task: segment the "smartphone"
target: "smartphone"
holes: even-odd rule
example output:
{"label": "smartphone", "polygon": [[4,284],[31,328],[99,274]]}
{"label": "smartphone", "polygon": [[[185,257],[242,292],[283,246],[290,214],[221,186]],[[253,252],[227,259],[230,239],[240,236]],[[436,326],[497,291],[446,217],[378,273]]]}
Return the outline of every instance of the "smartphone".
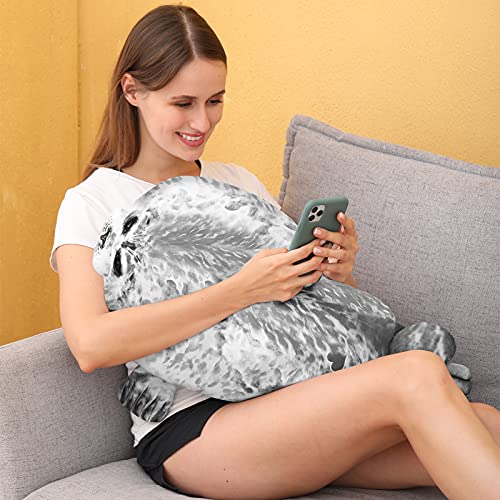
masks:
{"label": "smartphone", "polygon": [[[348,199],[342,195],[337,197],[325,198],[309,200],[304,207],[303,211],[298,223],[297,228],[289,248],[287,249],[290,251],[307,244],[317,238],[313,233],[314,229],[319,226],[333,232],[339,232],[341,225],[336,218],[339,212],[346,212],[348,205]],[[308,260],[316,255],[312,253],[307,257],[292,264],[299,264]],[[324,245],[332,246],[331,242]],[[313,274],[310,272],[303,275]]]}

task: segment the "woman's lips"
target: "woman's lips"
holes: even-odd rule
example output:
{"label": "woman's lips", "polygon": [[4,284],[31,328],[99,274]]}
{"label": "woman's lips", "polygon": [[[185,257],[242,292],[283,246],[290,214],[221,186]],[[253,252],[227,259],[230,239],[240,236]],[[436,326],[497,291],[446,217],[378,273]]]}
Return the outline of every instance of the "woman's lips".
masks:
{"label": "woman's lips", "polygon": [[[185,139],[181,136],[179,132],[176,132],[176,134],[182,142],[188,146],[193,147],[197,147],[203,143],[205,139],[205,135],[202,136],[201,139],[200,139],[196,141],[192,141]],[[184,134],[187,135],[189,134]]]}

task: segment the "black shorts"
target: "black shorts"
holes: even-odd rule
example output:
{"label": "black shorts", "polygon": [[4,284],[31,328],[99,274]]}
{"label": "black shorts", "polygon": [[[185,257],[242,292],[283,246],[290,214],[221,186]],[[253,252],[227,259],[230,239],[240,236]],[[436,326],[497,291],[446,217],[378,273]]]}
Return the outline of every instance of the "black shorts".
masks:
{"label": "black shorts", "polygon": [[200,436],[203,428],[210,417],[220,408],[230,402],[213,398],[209,398],[176,413],[162,422],[140,440],[139,444],[135,447],[138,463],[153,480],[157,484],[167,489],[192,497],[193,495],[182,491],[167,482],[164,477],[163,462],[176,451],[192,440]]}

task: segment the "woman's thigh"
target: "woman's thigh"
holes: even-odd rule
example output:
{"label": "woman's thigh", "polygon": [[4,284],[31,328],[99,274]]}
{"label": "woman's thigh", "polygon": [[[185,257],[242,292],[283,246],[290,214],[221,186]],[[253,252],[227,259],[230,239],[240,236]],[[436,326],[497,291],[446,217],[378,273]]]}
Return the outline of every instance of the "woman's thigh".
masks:
{"label": "woman's thigh", "polygon": [[164,462],[165,479],[180,489],[197,495],[215,499],[276,499],[310,493],[330,483],[360,462],[406,439],[395,419],[398,406],[396,385],[404,378],[405,366],[415,366],[410,361],[419,355],[418,367],[432,356],[431,367],[436,355],[422,351],[410,351],[382,357],[347,369],[315,377],[249,400],[225,405],[211,416],[199,437],[185,445]]}

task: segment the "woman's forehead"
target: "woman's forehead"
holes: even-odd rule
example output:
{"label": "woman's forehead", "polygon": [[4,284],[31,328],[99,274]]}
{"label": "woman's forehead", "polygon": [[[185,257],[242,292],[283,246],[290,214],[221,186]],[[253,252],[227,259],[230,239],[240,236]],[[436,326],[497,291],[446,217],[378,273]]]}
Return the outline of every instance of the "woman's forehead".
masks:
{"label": "woman's forehead", "polygon": [[225,65],[222,61],[193,60],[182,67],[177,74],[162,90],[169,97],[197,97],[202,98],[217,95],[225,91],[225,87],[227,72]]}

